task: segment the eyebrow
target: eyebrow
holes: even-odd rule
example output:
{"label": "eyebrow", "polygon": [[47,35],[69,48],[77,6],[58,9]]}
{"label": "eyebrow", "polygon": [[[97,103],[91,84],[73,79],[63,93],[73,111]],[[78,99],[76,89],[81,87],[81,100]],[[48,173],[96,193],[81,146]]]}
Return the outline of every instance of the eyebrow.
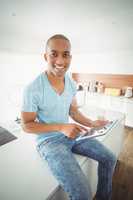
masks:
{"label": "eyebrow", "polygon": [[67,51],[63,51],[66,53],[70,53],[70,51],[66,50]]}
{"label": "eyebrow", "polygon": [[[62,52],[64,53],[70,53],[70,51],[66,50],[64,51]],[[53,50],[49,50],[52,52],[56,52],[58,51],[51,49]]]}

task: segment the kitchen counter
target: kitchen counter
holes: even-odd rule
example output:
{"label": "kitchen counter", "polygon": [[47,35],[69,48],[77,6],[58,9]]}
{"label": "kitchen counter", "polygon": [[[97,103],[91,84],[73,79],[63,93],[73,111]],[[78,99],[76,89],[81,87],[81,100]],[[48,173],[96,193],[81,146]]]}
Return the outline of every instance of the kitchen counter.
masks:
{"label": "kitchen counter", "polygon": [[[122,99],[126,99],[124,100],[130,101],[130,99],[133,103],[133,97],[128,97],[130,98],[123,96],[125,95],[115,96],[111,95],[107,95],[104,93],[92,92],[86,91],[87,94],[93,96],[104,96],[108,97],[106,96],[111,97]],[[82,94],[84,93],[84,90],[80,90],[82,91],[78,91],[77,93]]]}
{"label": "kitchen counter", "polygon": [[[115,96],[107,95],[103,93],[91,92],[87,92],[88,95],[93,96],[99,96],[106,97],[115,98],[120,100],[124,100],[124,101],[133,103],[133,97],[128,98],[122,95],[118,96]],[[83,91],[82,92],[83,94]]]}
{"label": "kitchen counter", "polygon": [[[57,198],[53,196],[58,193],[59,187],[58,183],[49,170],[46,162],[42,160],[36,150],[35,145],[35,135],[26,134],[21,130],[17,130],[12,133],[17,136],[18,139],[4,145],[0,147],[0,168],[1,166],[0,175],[0,200],[30,200],[28,199],[36,200],[44,200],[48,199],[52,200]],[[106,111],[106,114],[110,120],[117,118],[120,118],[119,126],[112,128],[115,130],[105,136],[97,138],[115,152],[116,156],[118,156],[122,148],[123,140],[123,125],[124,117],[121,113],[117,113]],[[91,109],[87,107],[82,107],[81,110],[88,116],[95,118],[101,113],[103,112],[103,110]],[[75,155],[81,167],[83,167],[85,162],[89,159],[83,156]],[[93,184],[92,192],[95,193],[96,178],[94,178],[95,185]],[[88,169],[93,170],[92,161],[89,161],[90,168]],[[8,124],[4,124],[5,128],[7,128],[11,131],[10,127],[8,127]],[[93,177],[90,177],[92,184],[93,182]],[[94,173],[96,177],[96,172],[94,172]],[[61,199],[61,200],[65,199],[65,197]]]}
{"label": "kitchen counter", "polygon": [[127,98],[124,96],[115,96],[105,95],[104,93],[88,92],[80,91],[78,92],[77,93],[77,99],[79,107],[85,105],[91,107],[96,107],[98,108],[110,110],[123,113],[125,116],[125,126],[132,127],[133,127],[133,98]]}

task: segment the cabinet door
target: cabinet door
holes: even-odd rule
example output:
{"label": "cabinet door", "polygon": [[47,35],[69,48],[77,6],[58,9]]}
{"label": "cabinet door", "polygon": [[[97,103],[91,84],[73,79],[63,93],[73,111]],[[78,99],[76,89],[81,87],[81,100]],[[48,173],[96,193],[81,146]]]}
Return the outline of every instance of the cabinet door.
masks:
{"label": "cabinet door", "polygon": [[102,101],[99,103],[100,107],[107,110],[108,108],[110,111],[111,107],[111,96],[106,95],[102,95]]}
{"label": "cabinet door", "polygon": [[120,122],[118,123],[120,124],[114,125],[116,126],[112,129],[110,134],[106,137],[105,138],[103,142],[105,146],[111,150],[116,156],[118,158],[120,153],[121,153],[123,147],[124,141],[124,119]]}
{"label": "cabinet door", "polygon": [[120,112],[125,113],[126,109],[126,103],[122,100],[117,97],[111,97],[110,102],[110,109],[116,111]]}
{"label": "cabinet door", "polygon": [[130,127],[133,127],[133,103],[126,102],[126,113],[125,111],[126,116],[126,120],[125,124]]}
{"label": "cabinet door", "polygon": [[47,198],[47,200],[69,200],[69,198],[67,194],[68,193],[65,193],[63,189],[59,186],[57,189],[57,191],[55,191],[55,192],[52,196]]}
{"label": "cabinet door", "polygon": [[110,110],[119,112],[124,113],[126,118],[125,122],[125,126],[126,125],[130,127],[133,127],[133,100],[131,99],[125,99],[120,97],[116,97],[93,93],[88,93],[86,97],[86,105],[90,106],[89,107],[93,106],[91,107],[101,108],[106,110]]}
{"label": "cabinet door", "polygon": [[98,94],[94,93],[87,93],[86,96],[86,105],[91,106],[100,107],[102,104],[102,96]]}
{"label": "cabinet door", "polygon": [[90,189],[91,195],[94,196],[96,192],[98,179],[97,172],[97,168],[98,164],[97,161],[96,161],[92,159],[87,159],[86,162],[85,161],[82,167],[84,173],[88,182],[88,186]]}

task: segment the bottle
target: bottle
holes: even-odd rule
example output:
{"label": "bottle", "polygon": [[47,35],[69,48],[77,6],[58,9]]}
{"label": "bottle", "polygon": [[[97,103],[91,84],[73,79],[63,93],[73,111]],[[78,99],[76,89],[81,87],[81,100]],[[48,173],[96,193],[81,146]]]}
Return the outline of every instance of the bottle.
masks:
{"label": "bottle", "polygon": [[95,92],[97,92],[98,88],[98,86],[99,82],[97,80],[95,83]]}
{"label": "bottle", "polygon": [[89,92],[93,92],[91,93],[96,92],[96,81],[95,80],[91,80],[89,83]]}
{"label": "bottle", "polygon": [[102,82],[99,82],[97,86],[97,92],[99,93],[103,93],[104,91],[104,86]]}

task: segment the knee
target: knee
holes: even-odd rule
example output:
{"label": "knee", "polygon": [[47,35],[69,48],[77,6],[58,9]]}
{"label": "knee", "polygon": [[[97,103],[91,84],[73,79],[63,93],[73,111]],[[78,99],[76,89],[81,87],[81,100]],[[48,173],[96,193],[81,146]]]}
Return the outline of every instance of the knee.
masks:
{"label": "knee", "polygon": [[108,156],[106,158],[106,164],[107,162],[109,166],[114,167],[116,163],[117,159],[115,155],[111,152],[109,152]]}
{"label": "knee", "polygon": [[110,161],[113,165],[115,164],[117,160],[116,156],[112,153],[111,154],[109,159]]}

